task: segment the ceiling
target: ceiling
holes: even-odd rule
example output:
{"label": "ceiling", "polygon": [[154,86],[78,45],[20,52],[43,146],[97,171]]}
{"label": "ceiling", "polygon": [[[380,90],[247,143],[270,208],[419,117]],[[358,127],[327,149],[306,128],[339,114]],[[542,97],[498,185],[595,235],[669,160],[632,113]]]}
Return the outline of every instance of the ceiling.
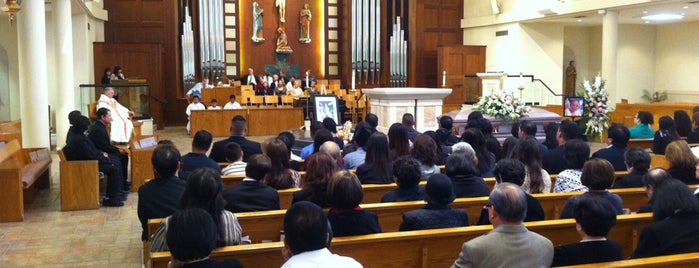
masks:
{"label": "ceiling", "polygon": [[[619,24],[645,24],[656,25],[663,24],[684,23],[692,21],[699,21],[699,0],[685,0],[683,1],[661,1],[653,2],[646,4],[617,8],[613,9],[619,11],[619,16],[618,18]],[[567,25],[574,25],[587,26],[602,25],[603,12],[593,11],[562,15],[548,15],[535,21],[540,22],[548,22],[563,23]],[[683,14],[684,18],[680,20],[664,21],[644,21],[641,17],[647,15],[656,14],[663,13]]]}

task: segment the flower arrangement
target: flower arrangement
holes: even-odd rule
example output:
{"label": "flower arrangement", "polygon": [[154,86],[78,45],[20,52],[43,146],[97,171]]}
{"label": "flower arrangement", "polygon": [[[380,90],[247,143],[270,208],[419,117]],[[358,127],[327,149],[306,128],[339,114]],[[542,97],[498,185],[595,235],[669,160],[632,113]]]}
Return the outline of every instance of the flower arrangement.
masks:
{"label": "flower arrangement", "polygon": [[585,126],[585,133],[586,135],[602,137],[603,132],[609,127],[610,121],[608,114],[612,110],[607,105],[608,95],[604,87],[605,83],[599,75],[595,77],[595,81],[591,84],[589,80],[585,80],[583,83],[585,103],[583,119],[586,121]]}
{"label": "flower arrangement", "polygon": [[337,137],[341,139],[345,142],[345,144],[351,141],[353,135],[352,132],[352,121],[349,120],[344,123],[342,127],[337,130]]}
{"label": "flower arrangement", "polygon": [[481,96],[479,102],[474,105],[474,108],[485,114],[508,121],[515,121],[522,117],[528,116],[531,109],[530,107],[526,106],[524,100],[516,97],[510,92],[504,91],[497,91],[499,92],[494,92],[487,96]]}

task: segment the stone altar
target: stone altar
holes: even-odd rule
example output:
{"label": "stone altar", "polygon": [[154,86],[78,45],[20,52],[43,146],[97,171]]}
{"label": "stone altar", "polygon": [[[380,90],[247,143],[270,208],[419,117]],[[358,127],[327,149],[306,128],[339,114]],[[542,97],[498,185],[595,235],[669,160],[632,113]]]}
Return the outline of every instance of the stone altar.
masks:
{"label": "stone altar", "polygon": [[[537,126],[537,131],[536,138],[539,140],[544,140],[545,136],[544,127],[548,124],[553,122],[556,123],[560,123],[562,117],[555,113],[539,108],[532,107],[529,116],[519,120],[529,120],[535,122]],[[490,121],[494,129],[494,136],[501,142],[512,134],[510,133],[512,121],[507,121],[484,114],[484,117]],[[453,119],[453,125],[459,134],[463,133],[467,122],[467,117],[474,109],[470,108],[466,108],[461,110],[452,111],[448,113]]]}
{"label": "stone altar", "polygon": [[452,88],[384,88],[364,89],[361,91],[370,98],[369,104],[372,112],[378,116],[379,122],[377,129],[382,132],[387,133],[391,124],[401,122],[403,113],[410,113],[414,115],[416,122],[416,130],[423,132],[429,130],[436,130],[438,127],[437,116],[442,115],[442,110],[443,98],[452,92]]}

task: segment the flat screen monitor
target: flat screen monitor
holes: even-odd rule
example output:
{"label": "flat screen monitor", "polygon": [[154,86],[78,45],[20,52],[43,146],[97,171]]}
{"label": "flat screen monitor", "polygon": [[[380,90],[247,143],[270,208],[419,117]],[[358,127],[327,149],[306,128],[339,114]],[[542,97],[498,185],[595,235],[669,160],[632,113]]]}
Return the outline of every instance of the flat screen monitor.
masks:
{"label": "flat screen monitor", "polygon": [[564,98],[564,104],[563,102],[564,112],[564,116],[571,117],[582,117],[585,105],[585,102],[584,97],[570,96]]}

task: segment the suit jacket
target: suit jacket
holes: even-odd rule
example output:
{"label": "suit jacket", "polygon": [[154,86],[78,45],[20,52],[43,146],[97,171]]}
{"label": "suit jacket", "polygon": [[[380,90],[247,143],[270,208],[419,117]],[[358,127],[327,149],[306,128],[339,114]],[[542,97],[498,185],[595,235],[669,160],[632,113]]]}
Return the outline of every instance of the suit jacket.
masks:
{"label": "suit jacket", "polygon": [[453,268],[472,267],[549,267],[553,259],[553,245],[551,241],[541,235],[528,231],[525,226],[521,225],[499,225],[487,234],[473,239],[464,243],[460,254],[458,258],[452,266]]}
{"label": "suit jacket", "polygon": [[422,209],[416,210],[408,212],[403,215],[403,222],[400,224],[399,231],[407,231],[433,229],[468,226],[468,216],[465,210],[453,209],[448,205],[428,204]]}
{"label": "suit jacket", "polygon": [[329,208],[330,206],[327,199],[325,194],[324,193],[319,195],[320,196],[313,196],[313,190],[309,188],[307,188],[294,192],[292,195],[292,204],[301,201],[308,201],[313,203],[323,208]]}
{"label": "suit jacket", "polygon": [[589,191],[584,193],[580,195],[571,196],[566,202],[562,210],[559,218],[562,219],[573,218],[574,209],[581,198],[585,196],[595,196],[604,198],[610,201],[610,202],[614,207],[617,215],[623,215],[623,202],[621,198],[617,194],[611,193],[605,190],[606,191]]}
{"label": "suit jacket", "polygon": [[490,194],[490,190],[482,177],[476,176],[472,174],[469,176],[456,176],[451,178],[453,186],[453,190],[456,198],[471,197],[476,197],[487,196]]}
{"label": "suit jacket", "polygon": [[66,145],[63,150],[68,160],[98,160],[98,164],[112,164],[112,161],[107,157],[103,155],[101,151],[97,149],[92,141],[86,136],[82,133],[78,133],[75,130],[69,137]]}
{"label": "suit jacket", "polygon": [[612,188],[624,188],[643,187],[644,185],[642,181],[642,177],[648,172],[642,172],[634,170],[630,173],[617,179],[614,184]]}
{"label": "suit jacket", "polygon": [[624,147],[612,146],[607,148],[602,149],[592,154],[592,157],[600,158],[608,160],[613,166],[615,171],[626,171],[626,166],[624,162],[624,155],[628,148]]}
{"label": "suit jacket", "polygon": [[369,164],[365,163],[359,166],[358,166],[356,170],[356,174],[358,178],[362,184],[388,184],[393,183],[393,177],[391,167],[387,166],[385,172],[380,172],[379,167],[374,167],[376,166]]}
{"label": "suit jacket", "polygon": [[[541,204],[539,200],[531,195],[525,192],[527,199],[527,212],[525,217],[524,222],[536,221],[540,221],[545,220],[545,213]],[[483,208],[479,219],[477,225],[488,225],[493,224],[489,220],[489,212],[487,208]]]}
{"label": "suit jacket", "polygon": [[424,187],[418,185],[414,185],[416,186],[412,188],[403,188],[399,187],[393,190],[387,192],[381,197],[381,202],[392,202],[411,201],[425,200],[426,195]]}
{"label": "suit jacket", "polygon": [[672,167],[668,169],[667,168],[667,172],[674,178],[684,182],[685,183],[689,185],[698,184],[699,182],[696,178],[696,174],[695,173],[696,169],[695,167],[689,168],[678,168]]}
{"label": "suit jacket", "polygon": [[560,146],[558,147],[547,151],[543,153],[542,158],[542,162],[543,168],[550,174],[557,174],[566,169],[566,165],[563,156],[564,146]]}
{"label": "suit jacket", "polygon": [[554,249],[554,257],[552,265],[553,267],[605,262],[623,260],[621,244],[607,239],[602,241],[590,241],[574,243],[559,246]]}
{"label": "suit jacket", "polygon": [[223,191],[223,198],[227,201],[226,210],[228,210],[235,213],[240,212],[263,211],[268,210],[276,210],[280,209],[280,202],[277,190],[271,187],[263,185],[260,182],[252,180],[244,180],[239,185],[228,188]]}
{"label": "suit jacket", "polygon": [[181,157],[181,169],[179,173],[179,177],[183,180],[186,180],[191,173],[195,170],[202,167],[207,167],[217,171],[220,173],[222,168],[214,161],[210,158],[207,158],[205,154],[200,154],[191,152]]}
{"label": "suit jacket", "polygon": [[143,229],[142,236],[142,240],[147,240],[148,222],[149,219],[162,218],[169,216],[179,208],[181,196],[184,191],[186,182],[175,176],[168,178],[158,178],[148,181],[139,188],[139,196],[138,200],[137,213]]}
{"label": "suit jacket", "polygon": [[[252,85],[248,83],[248,79],[250,75],[249,74],[244,76],[241,79],[241,84],[244,85]],[[262,84],[262,83],[261,79],[257,76],[253,75],[257,84]]]}
{"label": "suit jacket", "polygon": [[249,158],[253,155],[262,153],[261,148],[259,143],[252,141],[248,140],[242,136],[230,136],[228,139],[222,140],[214,143],[211,151],[209,157],[210,158],[217,162],[227,162],[225,156],[224,149],[225,151],[225,145],[231,142],[235,142],[240,145],[242,150],[244,154],[243,159],[244,162],[248,162]]}
{"label": "suit jacket", "polygon": [[699,216],[695,214],[689,215],[675,215],[659,221],[655,222],[644,228],[640,235],[638,245],[631,258],[639,258],[666,255],[693,252],[699,252]]}
{"label": "suit jacket", "polygon": [[120,154],[119,148],[118,148],[111,144],[109,135],[107,134],[107,130],[105,125],[100,121],[96,121],[93,125],[87,137],[94,143],[95,147],[104,152],[111,154]]}
{"label": "suit jacket", "polygon": [[373,212],[363,210],[359,208],[359,209],[344,211],[338,211],[331,209],[327,216],[332,228],[333,233],[333,237],[349,236],[369,234],[378,233],[382,232],[379,224],[377,215]]}

